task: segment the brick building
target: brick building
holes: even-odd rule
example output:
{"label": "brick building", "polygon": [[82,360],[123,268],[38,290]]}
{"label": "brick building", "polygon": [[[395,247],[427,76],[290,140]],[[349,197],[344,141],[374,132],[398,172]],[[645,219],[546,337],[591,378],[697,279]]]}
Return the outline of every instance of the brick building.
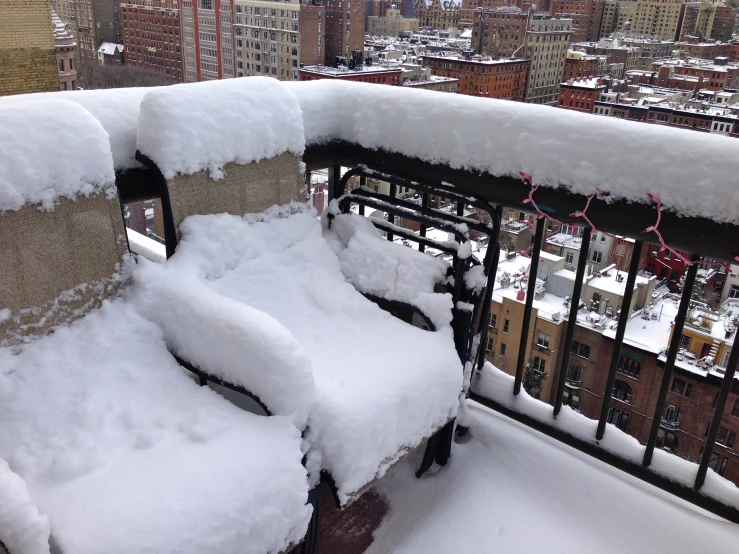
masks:
{"label": "brick building", "polygon": [[729,88],[733,89],[739,87],[739,65],[728,62],[728,58],[716,58],[715,60],[673,59],[655,61],[652,65],[652,69],[656,74],[655,84],[662,87],[673,88],[681,88],[687,90],[696,90],[706,89],[718,91]]}
{"label": "brick building", "polygon": [[476,56],[467,58],[458,56],[436,55],[423,55],[424,66],[430,68],[434,75],[459,79],[459,93],[482,97],[522,101],[524,97],[528,60],[522,59],[493,59]]}
{"label": "brick building", "polygon": [[77,45],[74,39],[57,15],[52,9],[52,22],[54,26],[54,38],[59,79],[59,90],[77,90],[76,56]]}
{"label": "brick building", "polygon": [[60,84],[51,13],[51,0],[5,0],[0,7],[0,95],[6,95],[59,90]]}
{"label": "brick building", "polygon": [[603,14],[604,2],[597,2],[594,0],[551,0],[548,11],[554,16],[561,19],[573,19],[571,42],[592,41],[598,41],[600,30]]}
{"label": "brick building", "polygon": [[355,68],[351,68],[343,66],[335,67],[331,67],[318,65],[316,66],[306,66],[299,69],[299,77],[301,81],[306,81],[324,79],[344,80],[397,86],[402,84],[402,69],[398,68],[388,68],[377,66],[360,65]]}
{"label": "brick building", "polygon": [[462,5],[462,0],[417,0],[414,15],[419,22],[419,27],[428,27],[440,30],[445,30],[449,28],[459,28],[460,13]]}
{"label": "brick building", "polygon": [[594,105],[599,98],[601,92],[607,91],[607,85],[600,79],[596,77],[587,79],[572,79],[566,82],[560,84],[560,89],[558,107],[568,109],[589,113],[593,113]]}
{"label": "brick building", "polygon": [[730,57],[730,44],[726,42],[703,42],[688,40],[675,43],[675,49],[679,50],[684,57],[709,60],[713,60],[718,57]]}
{"label": "brick building", "polygon": [[521,7],[524,11],[528,11],[520,0],[462,0],[459,18],[459,28],[471,28],[475,19],[480,17],[474,13],[481,9],[487,11],[503,7]]}
{"label": "brick building", "polygon": [[569,41],[572,33],[572,21],[567,19],[556,19],[547,14],[537,14],[532,15],[526,36],[525,57],[530,59],[528,70],[525,98],[525,102],[544,104],[557,104],[559,85],[562,80]]}
{"label": "brick building", "polygon": [[[234,7],[231,0],[182,0],[180,11],[182,34],[183,68],[185,82],[192,82],[230,78],[235,77],[235,56],[233,43],[235,30],[233,26],[233,13]],[[267,18],[260,14],[250,16],[261,25],[267,22]]]}
{"label": "brick building", "polygon": [[362,0],[325,0],[326,14],[325,45],[325,65],[336,65],[336,57],[342,57],[349,58],[355,50],[362,52],[364,48],[365,20],[366,3]]}
{"label": "brick building", "polygon": [[472,47],[477,54],[496,57],[512,57],[524,45],[529,17],[529,13],[515,7],[503,7],[490,10],[481,8],[475,11],[472,32]]}
{"label": "brick building", "polygon": [[98,64],[98,49],[103,43],[122,44],[122,35],[119,0],[74,0],[76,22],[79,60],[81,64]]}
{"label": "brick building", "polygon": [[319,65],[324,63],[325,59],[325,40],[326,8],[318,3],[312,4],[303,3],[300,8],[299,19],[300,38],[299,55],[299,64],[310,65]]}
{"label": "brick building", "polygon": [[167,0],[120,0],[122,36],[127,65],[142,67],[154,72],[167,75],[178,81],[183,81],[182,50],[180,31],[180,11],[178,3]]}
{"label": "brick building", "polygon": [[597,56],[590,56],[581,52],[569,50],[565,62],[563,81],[568,81],[571,79],[584,79],[599,76],[601,69],[600,65],[601,61]]}

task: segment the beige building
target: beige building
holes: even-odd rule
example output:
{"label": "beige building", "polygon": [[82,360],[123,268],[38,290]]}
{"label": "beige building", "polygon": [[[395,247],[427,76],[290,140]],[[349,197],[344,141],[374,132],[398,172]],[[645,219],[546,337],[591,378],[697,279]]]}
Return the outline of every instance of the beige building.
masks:
{"label": "beige building", "polygon": [[401,32],[409,32],[416,31],[419,26],[418,19],[407,19],[402,17],[399,10],[394,7],[387,10],[385,17],[373,16],[368,16],[367,34],[376,36],[399,37]]}
{"label": "beige building", "polygon": [[76,62],[75,58],[77,45],[74,39],[67,29],[65,24],[59,18],[54,10],[52,10],[52,22],[54,26],[54,37],[59,79],[59,86],[60,90],[77,90],[77,79]]}
{"label": "beige building", "polygon": [[3,0],[0,4],[0,96],[5,95],[58,90],[59,84],[54,37],[51,0]]}
{"label": "beige building", "polygon": [[283,80],[298,80],[299,72],[301,42],[300,37],[300,3],[296,0],[282,2],[266,0],[235,0],[235,16],[236,66],[237,76],[268,75]]}
{"label": "beige building", "polygon": [[234,57],[234,35],[235,31],[232,13],[235,8],[231,0],[182,0],[180,13],[183,39],[184,82],[192,82],[231,78],[235,77]]}
{"label": "beige building", "polygon": [[537,13],[533,15],[529,23],[529,28],[526,34],[525,57],[530,59],[526,85],[525,102],[544,104],[552,104],[557,102],[559,91],[559,85],[563,77],[568,46],[572,32],[572,19],[554,19],[548,14]]}
{"label": "beige building", "polygon": [[462,5],[462,0],[417,0],[415,7],[414,14],[419,23],[419,27],[428,27],[440,30],[445,30],[451,28],[459,28],[460,12]]}
{"label": "beige building", "polygon": [[604,37],[609,37],[614,30],[617,22],[617,14],[618,0],[604,0],[603,12],[599,32],[599,38]]}
{"label": "beige building", "polygon": [[655,38],[663,40],[675,40],[678,34],[680,21],[684,4],[679,0],[619,0],[617,8],[616,30],[629,33],[634,36]]}

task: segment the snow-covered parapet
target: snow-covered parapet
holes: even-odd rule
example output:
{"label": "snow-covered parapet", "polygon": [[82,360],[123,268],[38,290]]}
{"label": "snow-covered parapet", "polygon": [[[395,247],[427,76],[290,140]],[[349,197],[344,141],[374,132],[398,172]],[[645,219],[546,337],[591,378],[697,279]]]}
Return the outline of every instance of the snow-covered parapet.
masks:
{"label": "snow-covered parapet", "polygon": [[296,97],[276,80],[270,78],[252,77],[247,79],[215,81],[158,88],[146,94],[141,104],[138,127],[137,148],[157,165],[167,179],[173,178],[177,173],[191,174],[208,169],[212,178],[221,178],[223,166],[231,162],[244,164],[274,157],[285,152],[301,155],[305,145],[301,108]]}
{"label": "snow-covered parapet", "polygon": [[739,197],[736,193],[738,181],[735,165],[737,143],[729,138],[604,117],[536,105],[399,87],[377,87],[361,83],[321,80],[283,84],[298,96],[303,113],[307,144],[336,139],[348,141],[369,148],[381,148],[431,162],[503,176],[519,177],[521,172],[531,175],[534,185],[563,186],[576,193],[591,195],[600,190],[608,190],[612,198],[651,203],[646,193],[656,194],[667,208],[688,216],[698,216],[733,223],[739,222]]}
{"label": "snow-covered parapet", "polygon": [[[77,103],[89,111],[100,123],[108,134],[115,170],[123,170],[142,166],[135,159],[136,141],[139,107],[141,100],[145,94],[154,89],[141,87],[115,89],[63,91],[48,93],[37,93],[4,97],[0,98],[0,108],[4,105],[14,105],[19,103],[55,100],[65,100]],[[67,122],[70,126],[75,123]]]}
{"label": "snow-covered parapet", "polygon": [[0,213],[7,210],[18,210],[25,204],[39,204],[42,209],[51,210],[58,199],[62,197],[72,198],[104,190],[110,194],[115,194],[115,177],[108,135],[98,120],[78,104],[57,100],[39,102],[24,102],[16,104],[0,104]]}

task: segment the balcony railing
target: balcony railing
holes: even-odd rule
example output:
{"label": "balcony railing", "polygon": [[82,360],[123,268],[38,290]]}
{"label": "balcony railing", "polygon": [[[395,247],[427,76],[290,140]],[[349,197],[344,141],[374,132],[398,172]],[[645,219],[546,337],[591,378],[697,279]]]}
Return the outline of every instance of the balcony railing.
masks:
{"label": "balcony railing", "polygon": [[[325,122],[361,116],[362,102],[375,102],[377,110],[389,108],[397,93],[402,100],[427,99],[432,96],[408,96],[404,91],[372,90],[347,107],[336,104],[348,100],[337,95],[311,98],[316,104],[302,106],[308,143],[302,156],[308,184],[313,171],[328,170],[328,199],[338,201],[343,209],[354,203],[387,211],[393,217],[406,217],[411,209],[419,211],[420,245],[438,247],[438,241],[425,240],[429,222],[424,216],[425,203],[411,207],[396,202],[397,211],[390,210],[381,197],[365,190],[346,196],[347,176],[357,175],[361,183],[370,175],[395,187],[406,186],[422,191],[443,191],[456,208],[448,220],[453,228],[465,219],[465,207],[472,204],[500,215],[505,206],[544,216],[536,221],[529,275],[537,276],[548,218],[585,226],[571,298],[581,298],[593,221],[599,231],[634,239],[621,305],[631,306],[644,240],[656,240],[656,233],[643,234],[644,229],[654,228],[657,212],[654,204],[635,202],[626,195],[607,197],[564,182],[562,187],[539,187],[507,168],[498,172],[484,168],[479,156],[493,156],[493,150],[479,149],[477,159],[466,166],[438,152],[432,156],[421,149],[405,148],[413,129],[398,132],[399,139],[387,134],[385,129],[372,136],[340,131]],[[706,493],[704,485],[729,395],[738,390],[734,378],[739,359],[739,347],[732,350],[724,377],[711,376],[718,388],[703,452],[695,469],[695,480],[689,484],[653,467],[653,459],[679,348],[679,342],[685,326],[698,267],[694,262],[688,269],[663,367],[658,396],[652,411],[649,437],[638,459],[604,447],[609,435],[613,392],[629,317],[621,317],[614,331],[613,350],[603,388],[594,392],[601,400],[599,420],[585,435],[567,427],[561,415],[566,384],[583,385],[563,378],[558,379],[553,409],[546,417],[522,409],[521,395],[529,348],[537,339],[531,332],[537,278],[528,279],[521,326],[509,335],[519,348],[514,373],[504,395],[492,397],[473,383],[469,396],[476,401],[598,459],[729,520],[739,523],[739,506]],[[687,215],[665,209],[659,215],[659,233],[677,250],[691,252],[692,263],[701,257],[727,261],[734,261],[739,240],[739,226],[722,221],[709,210],[693,209]],[[155,199],[165,200],[160,177],[151,170],[138,167],[117,173],[117,186],[123,204]],[[559,357],[547,371],[553,375],[566,375],[573,345],[579,302],[570,302],[565,338],[558,346]],[[482,262],[492,270],[482,310],[466,322],[468,328],[488,329],[497,256],[488,256]],[[475,132],[490,133],[496,120],[475,113],[464,115],[460,125],[472,126],[479,117],[485,125]],[[426,121],[430,112],[409,102],[407,120]],[[381,223],[389,240],[408,232],[390,220]],[[168,256],[173,253],[176,240],[172,221],[164,222]],[[662,137],[679,135],[680,130],[639,127],[636,134],[657,132]],[[464,343],[459,349],[471,350],[485,341],[463,332]],[[525,107],[519,115],[548,116],[547,108]],[[478,378],[485,363],[485,348],[478,348],[475,368]],[[365,121],[349,121],[344,128],[374,128],[370,117]],[[576,118],[574,127],[579,128],[588,116],[572,113],[565,118]],[[535,123],[526,141],[535,141],[539,122]],[[527,170],[525,155],[515,161],[520,170]],[[330,92],[329,87],[318,83],[310,85],[317,91]],[[430,128],[415,132],[421,136],[434,130]],[[435,128],[437,133],[450,132],[444,126]],[[495,244],[488,246],[488,253],[497,253]],[[489,101],[473,99],[475,107]],[[713,170],[709,163],[704,170],[709,173]],[[346,174],[342,168],[354,168]],[[315,90],[303,87],[302,92]]]}

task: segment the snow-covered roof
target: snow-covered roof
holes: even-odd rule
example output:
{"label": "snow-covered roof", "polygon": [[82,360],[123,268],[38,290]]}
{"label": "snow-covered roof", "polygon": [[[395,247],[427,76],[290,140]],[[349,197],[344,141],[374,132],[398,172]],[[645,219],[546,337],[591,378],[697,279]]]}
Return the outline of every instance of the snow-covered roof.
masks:
{"label": "snow-covered roof", "polygon": [[137,148],[155,162],[166,178],[172,178],[177,173],[191,174],[203,170],[209,170],[211,177],[220,179],[222,166],[230,162],[243,164],[273,157],[288,151],[301,156],[305,146],[302,113],[296,97],[276,80],[266,77],[222,80],[158,88],[148,91],[141,102],[138,123]]}
{"label": "snow-covered roof", "polygon": [[101,189],[114,193],[115,174],[108,136],[101,124],[86,110],[76,103],[57,100],[43,101],[28,101],[6,104],[0,101],[0,211],[20,209],[25,203],[40,204],[45,209],[51,209],[59,197],[73,198],[78,195],[87,195]]}
{"label": "snow-covered roof", "polygon": [[124,45],[120,44],[107,42],[103,42],[98,49],[98,53],[106,55],[115,55],[116,53],[120,53],[124,52]]}

